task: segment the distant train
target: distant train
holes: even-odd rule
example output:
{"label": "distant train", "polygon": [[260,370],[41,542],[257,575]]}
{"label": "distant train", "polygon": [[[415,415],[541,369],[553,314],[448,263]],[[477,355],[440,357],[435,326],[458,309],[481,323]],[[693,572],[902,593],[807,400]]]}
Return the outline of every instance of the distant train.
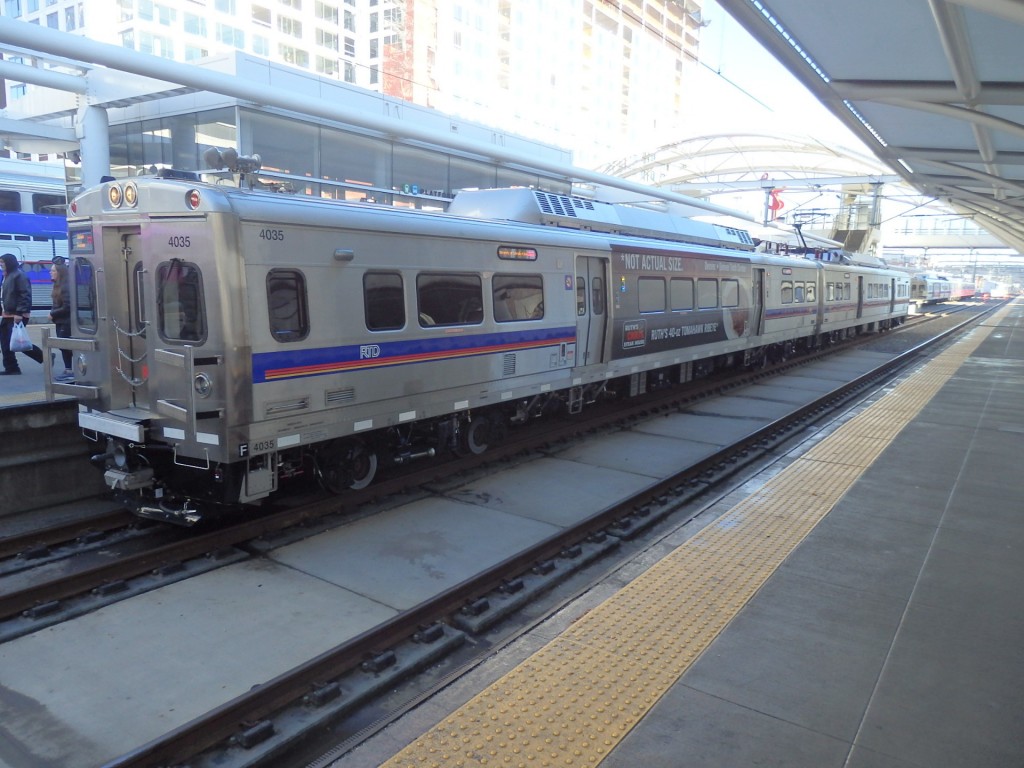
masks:
{"label": "distant train", "polygon": [[974,282],[942,276],[921,274],[913,276],[911,280],[911,303],[920,306],[948,301],[957,301],[972,298],[977,294]]}
{"label": "distant train", "polygon": [[31,162],[0,158],[0,253],[12,253],[18,258],[32,285],[33,317],[38,320],[48,320],[51,305],[51,290],[50,265],[55,257],[67,257],[66,196],[63,169]]}
{"label": "distant train", "polygon": [[748,233],[645,210],[527,189],[462,192],[446,214],[276,194],[159,176],[105,183],[76,197],[69,214],[74,322],[72,339],[52,339],[51,345],[74,349],[75,383],[48,385],[80,399],[79,426],[99,444],[95,458],[109,484],[138,514],[188,525],[226,506],[258,503],[276,491],[284,478],[311,472],[332,493],[367,486],[381,467],[445,451],[480,454],[508,427],[555,410],[572,413],[605,396],[625,397],[698,377],[723,366],[754,366],[859,333],[885,330],[903,322],[909,312],[910,276],[884,268],[757,253]]}

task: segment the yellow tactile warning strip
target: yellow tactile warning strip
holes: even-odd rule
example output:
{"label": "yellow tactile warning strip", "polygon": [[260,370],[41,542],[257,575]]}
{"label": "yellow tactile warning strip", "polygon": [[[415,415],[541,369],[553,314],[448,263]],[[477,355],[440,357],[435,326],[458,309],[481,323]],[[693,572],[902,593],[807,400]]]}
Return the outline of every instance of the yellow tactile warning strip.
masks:
{"label": "yellow tactile warning strip", "polygon": [[557,638],[385,763],[388,768],[490,766],[573,768],[597,765],[675,682],[866,469],[987,336],[989,329],[978,328],[829,436],[756,492],[605,602],[588,613]]}

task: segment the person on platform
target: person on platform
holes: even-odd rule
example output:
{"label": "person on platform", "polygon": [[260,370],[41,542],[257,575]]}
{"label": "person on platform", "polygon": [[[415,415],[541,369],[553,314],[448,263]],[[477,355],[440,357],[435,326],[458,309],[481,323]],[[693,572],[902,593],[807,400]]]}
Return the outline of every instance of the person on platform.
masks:
{"label": "person on platform", "polygon": [[[3,280],[0,284],[0,307],[2,311],[0,318],[0,350],[2,354],[3,368],[0,375],[13,375],[21,373],[15,353],[10,350],[11,335],[16,323],[20,321],[27,325],[30,318],[32,302],[31,287],[28,277],[21,269],[16,256],[10,253],[5,253],[0,258],[2,264]],[[43,351],[37,346],[33,345],[32,349],[23,353],[39,363],[43,362]]]}
{"label": "person on platform", "polygon": [[[50,319],[54,324],[57,338],[67,338],[71,337],[70,302],[70,292],[67,266],[63,259],[58,257],[51,266],[50,273],[53,284],[52,293],[52,308],[50,314]],[[75,378],[71,367],[72,357],[72,351],[65,349],[61,349],[64,365],[64,372],[54,376],[54,380],[60,382],[71,382]]]}

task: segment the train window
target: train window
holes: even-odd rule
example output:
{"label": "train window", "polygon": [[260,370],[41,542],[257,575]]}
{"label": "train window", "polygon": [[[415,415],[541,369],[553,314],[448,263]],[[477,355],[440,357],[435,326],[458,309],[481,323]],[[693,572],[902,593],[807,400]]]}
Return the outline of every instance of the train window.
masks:
{"label": "train window", "polygon": [[157,301],[159,333],[165,340],[184,342],[200,342],[205,340],[207,329],[200,269],[195,265],[176,258],[157,267]]}
{"label": "train window", "polygon": [[482,323],[483,317],[482,282],[480,276],[473,274],[434,274],[424,273],[417,276],[417,295],[419,322],[422,327],[462,325]]}
{"label": "train window", "polygon": [[368,272],[364,275],[363,282],[365,317],[366,327],[370,330],[393,330],[403,328],[406,322],[403,280],[399,273]]}
{"label": "train window", "polygon": [[781,286],[781,303],[785,304],[789,304],[793,302],[793,285],[791,281],[782,281]]}
{"label": "train window", "polygon": [[735,307],[739,306],[739,281],[732,279],[723,279],[721,282],[722,298],[722,307]]}
{"label": "train window", "polygon": [[670,306],[673,311],[687,311],[694,309],[694,286],[692,278],[672,278],[670,281]]}
{"label": "train window", "polygon": [[844,298],[850,301],[853,297],[853,295],[851,287],[851,283],[847,282],[843,284],[844,288],[843,294],[840,298]]}
{"label": "train window", "polygon": [[72,271],[73,305],[78,328],[83,332],[93,334],[97,329],[96,287],[95,274],[92,264],[86,258],[78,257],[74,259],[74,266]]}
{"label": "train window", "polygon": [[828,282],[826,286],[826,301],[833,301],[836,299],[835,292],[835,284],[832,282]]}
{"label": "train window", "polygon": [[17,212],[21,212],[21,197],[19,192],[14,190],[0,190],[0,211]]}
{"label": "train window", "polygon": [[492,280],[493,315],[497,322],[508,322],[535,319],[544,318],[543,283],[541,275],[495,274]]}
{"label": "train window", "polygon": [[804,282],[794,282],[793,287],[793,299],[795,303],[800,303],[804,302],[805,297],[804,292]]}
{"label": "train window", "polygon": [[32,204],[33,212],[37,214],[60,215],[65,215],[66,203],[66,199],[64,195],[60,195],[48,193],[32,193]]}
{"label": "train window", "polygon": [[703,278],[698,280],[697,288],[698,308],[703,309],[717,308],[719,305],[719,288],[717,279],[707,279]]}
{"label": "train window", "polygon": [[603,278],[599,276],[592,277],[592,284],[591,288],[592,294],[592,304],[593,314],[598,315],[602,315],[605,310],[605,295],[603,285]]}
{"label": "train window", "polygon": [[266,282],[270,335],[276,340],[282,342],[298,341],[305,338],[309,331],[308,301],[304,275],[300,271],[292,269],[273,269],[268,272]]}
{"label": "train window", "polygon": [[812,303],[816,302],[816,288],[815,283],[811,282],[807,282],[805,288],[805,300]]}
{"label": "train window", "polygon": [[639,310],[641,314],[662,312],[666,311],[665,279],[658,277],[639,277],[638,285]]}
{"label": "train window", "polygon": [[585,278],[577,276],[576,283],[577,315],[583,317],[586,313],[586,287]]}

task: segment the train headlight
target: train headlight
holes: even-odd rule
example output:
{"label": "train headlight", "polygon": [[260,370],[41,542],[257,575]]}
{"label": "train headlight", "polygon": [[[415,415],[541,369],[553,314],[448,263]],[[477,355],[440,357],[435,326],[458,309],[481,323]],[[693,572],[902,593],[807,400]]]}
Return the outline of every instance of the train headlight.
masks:
{"label": "train headlight", "polygon": [[113,208],[119,208],[123,201],[123,194],[120,186],[116,184],[111,184],[108,188],[108,201]]}
{"label": "train headlight", "polygon": [[129,207],[135,207],[137,203],[137,188],[134,183],[128,183],[124,189],[124,203]]}
{"label": "train headlight", "polygon": [[186,194],[186,203],[191,210],[197,210],[201,201],[201,196],[199,191],[195,189],[191,189]]}
{"label": "train headlight", "polygon": [[194,389],[197,395],[203,398],[205,398],[209,396],[212,390],[212,379],[205,373],[197,373],[194,378]]}

